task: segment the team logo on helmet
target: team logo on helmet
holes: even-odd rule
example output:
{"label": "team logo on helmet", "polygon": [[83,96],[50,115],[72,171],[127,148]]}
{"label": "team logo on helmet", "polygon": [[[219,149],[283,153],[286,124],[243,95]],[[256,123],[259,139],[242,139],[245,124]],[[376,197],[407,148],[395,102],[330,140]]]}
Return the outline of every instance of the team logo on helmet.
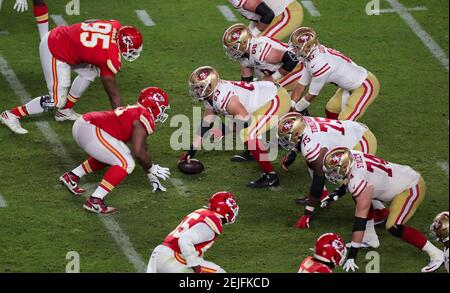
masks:
{"label": "team logo on helmet", "polygon": [[331,164],[335,165],[339,164],[340,161],[342,157],[342,154],[336,154],[334,155],[333,155],[330,161]]}
{"label": "team logo on helmet", "polygon": [[130,46],[133,46],[134,43],[133,42],[131,36],[125,35],[123,35],[122,37],[122,41],[125,45],[126,44]]}
{"label": "team logo on helmet", "polygon": [[340,250],[344,248],[344,246],[342,242],[342,241],[335,239],[337,240],[332,241],[332,247],[338,250]]}
{"label": "team logo on helmet", "polygon": [[307,42],[311,39],[311,35],[303,35],[299,38],[299,42],[301,43],[305,43]]}
{"label": "team logo on helmet", "polygon": [[210,72],[208,71],[203,71],[199,73],[198,78],[198,79],[202,81],[206,79],[210,76]]}
{"label": "team logo on helmet", "polygon": [[231,42],[235,42],[238,41],[241,35],[241,30],[239,29],[236,30],[231,33]]}
{"label": "team logo on helmet", "polygon": [[288,132],[291,130],[294,124],[294,121],[290,120],[291,121],[287,121],[286,124],[285,122],[282,128],[282,131],[287,133]]}

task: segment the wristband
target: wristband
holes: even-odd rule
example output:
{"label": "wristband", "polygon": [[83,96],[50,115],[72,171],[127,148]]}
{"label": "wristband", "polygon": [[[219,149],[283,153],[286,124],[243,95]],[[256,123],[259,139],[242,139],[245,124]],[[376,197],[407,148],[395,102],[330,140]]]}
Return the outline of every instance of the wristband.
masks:
{"label": "wristband", "polygon": [[295,109],[300,112],[306,109],[311,103],[306,100],[304,96],[300,101],[296,104]]}

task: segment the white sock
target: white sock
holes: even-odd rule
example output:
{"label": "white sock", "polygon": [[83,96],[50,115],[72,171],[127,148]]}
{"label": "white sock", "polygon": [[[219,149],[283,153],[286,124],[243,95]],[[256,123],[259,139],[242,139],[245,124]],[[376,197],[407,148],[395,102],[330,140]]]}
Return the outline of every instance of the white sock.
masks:
{"label": "white sock", "polygon": [[385,207],[385,206],[381,201],[377,200],[372,200],[372,205],[374,209],[379,210],[384,209]]}
{"label": "white sock", "polygon": [[44,112],[44,110],[41,105],[41,97],[36,97],[25,105],[28,113],[30,115],[42,113]]}
{"label": "white sock", "polygon": [[80,178],[81,178],[86,175],[86,173],[82,165],[82,164],[80,165],[71,171],[74,174]]}
{"label": "white sock", "polygon": [[40,37],[41,40],[46,34],[47,34],[49,30],[48,31],[49,26],[48,21],[47,22],[41,23],[39,23],[37,24]]}
{"label": "white sock", "polygon": [[370,221],[369,219],[366,223],[365,236],[366,234],[370,235],[374,235],[377,236],[375,229],[374,221],[372,218]]}
{"label": "white sock", "polygon": [[78,99],[84,94],[89,87],[92,82],[78,75],[74,80],[69,91],[69,95]]}
{"label": "white sock", "polygon": [[427,241],[425,245],[421,250],[427,252],[430,257],[432,257],[442,251],[435,246],[429,241]]}
{"label": "white sock", "polygon": [[98,186],[94,193],[91,196],[96,198],[103,199],[109,192],[105,190],[105,189],[100,186]]}

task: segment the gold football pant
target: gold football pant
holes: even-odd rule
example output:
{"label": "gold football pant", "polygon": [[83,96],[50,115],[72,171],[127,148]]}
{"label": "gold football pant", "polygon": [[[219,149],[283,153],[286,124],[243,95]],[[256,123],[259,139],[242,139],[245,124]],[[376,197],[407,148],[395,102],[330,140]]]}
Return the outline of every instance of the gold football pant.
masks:
{"label": "gold football pant", "polygon": [[294,31],[301,26],[304,17],[303,13],[303,9],[298,1],[294,1],[285,9],[283,13],[274,18],[270,25],[259,35],[265,36],[282,41],[283,40],[291,35],[293,31]]}
{"label": "gold football pant", "polygon": [[252,121],[250,125],[246,128],[242,129],[240,133],[240,137],[244,143],[256,139],[261,135],[265,133],[271,129],[271,127],[277,127],[278,119],[283,115],[289,112],[291,105],[291,100],[289,95],[287,91],[282,87],[280,87],[275,98],[267,103],[252,114]]}
{"label": "gold football pant", "polygon": [[421,175],[418,184],[410,188],[395,196],[390,206],[390,213],[386,223],[386,229],[388,230],[395,225],[403,225],[413,216],[417,209],[425,198],[426,190],[426,185],[424,180]]}
{"label": "gold football pant", "polygon": [[374,134],[368,129],[367,130],[363,136],[358,144],[354,146],[353,150],[360,151],[366,154],[375,155],[377,150],[377,140]]}
{"label": "gold football pant", "polygon": [[278,80],[277,79],[277,83],[278,83],[287,90],[289,91],[293,91],[299,80],[303,74],[305,69],[303,62],[299,62],[299,64],[289,73]]}
{"label": "gold football pant", "polygon": [[346,103],[342,109],[342,98],[344,91],[342,88],[338,89],[335,94],[328,102],[326,106],[327,116],[334,115],[338,115],[337,120],[351,120],[355,121],[362,117],[365,112],[377,97],[379,93],[380,89],[380,85],[378,80],[376,76],[369,72],[367,79],[363,82],[361,86],[356,89],[352,91]]}

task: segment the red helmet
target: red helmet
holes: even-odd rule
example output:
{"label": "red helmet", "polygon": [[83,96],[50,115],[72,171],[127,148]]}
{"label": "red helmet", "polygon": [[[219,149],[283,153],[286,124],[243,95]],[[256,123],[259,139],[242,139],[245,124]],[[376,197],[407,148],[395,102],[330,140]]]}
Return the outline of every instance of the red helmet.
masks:
{"label": "red helmet", "polygon": [[138,29],[134,27],[130,26],[125,26],[120,28],[117,34],[118,43],[120,52],[122,54],[123,58],[130,62],[136,60],[139,56],[142,50],[143,44],[142,36]]}
{"label": "red helmet", "polygon": [[209,200],[209,204],[208,209],[214,212],[219,215],[224,219],[225,219],[227,223],[233,224],[235,221],[238,214],[239,210],[235,197],[231,192],[222,191],[217,193],[213,194]]}
{"label": "red helmet", "polygon": [[168,118],[168,114],[165,113],[166,109],[170,108],[169,102],[169,98],[166,92],[160,88],[154,87],[148,87],[141,91],[138,99],[137,104],[149,110],[152,114],[156,121],[163,122]]}
{"label": "red helmet", "polygon": [[333,233],[326,233],[321,236],[316,240],[315,244],[314,253],[314,257],[322,261],[332,263],[336,266],[342,266],[345,260],[347,251],[344,240],[338,235]]}

